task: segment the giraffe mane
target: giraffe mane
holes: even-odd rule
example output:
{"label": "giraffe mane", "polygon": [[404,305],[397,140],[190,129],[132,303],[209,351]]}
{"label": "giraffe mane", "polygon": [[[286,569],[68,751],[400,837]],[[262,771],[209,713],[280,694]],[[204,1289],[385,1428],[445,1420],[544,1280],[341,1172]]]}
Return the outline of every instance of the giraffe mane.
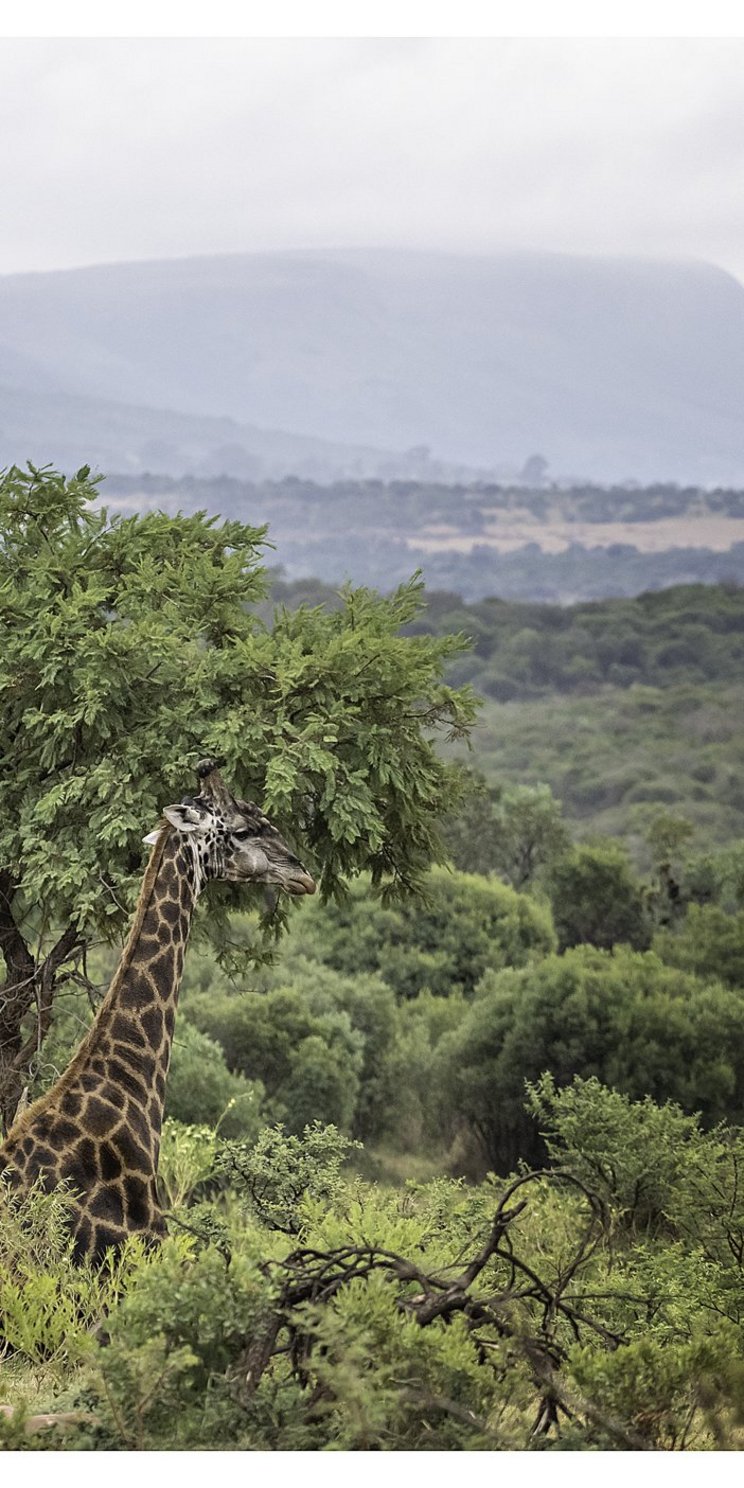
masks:
{"label": "giraffe mane", "polygon": [[[112,994],[117,990],[124,975],[130,965],[136,941],[140,933],[156,877],[161,863],[166,842],[173,830],[169,823],[163,821],[157,840],[153,847],[145,871],[131,926],[120,959],[99,1010],[102,1010]],[[87,1042],[87,1036],[83,1043]]]}

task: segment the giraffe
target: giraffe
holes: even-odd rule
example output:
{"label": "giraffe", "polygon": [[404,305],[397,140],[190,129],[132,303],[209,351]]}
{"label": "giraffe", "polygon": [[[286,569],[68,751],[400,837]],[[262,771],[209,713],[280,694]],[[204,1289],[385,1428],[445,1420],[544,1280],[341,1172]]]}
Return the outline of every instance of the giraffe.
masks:
{"label": "giraffe", "polygon": [[198,765],[199,795],[165,808],[159,826],[143,840],[152,847],[129,935],[110,986],[86,1037],[59,1079],[16,1120],[0,1149],[0,1173],[21,1194],[39,1180],[48,1191],[64,1181],[70,1186],[75,1260],[101,1259],[107,1248],[120,1246],[128,1235],[139,1234],[156,1241],[166,1232],[158,1198],[157,1173],[165,1092],[184,955],[198,895],[211,879],[276,885],[293,895],[312,894],[317,885],[255,803],[234,799],[212,759]]}

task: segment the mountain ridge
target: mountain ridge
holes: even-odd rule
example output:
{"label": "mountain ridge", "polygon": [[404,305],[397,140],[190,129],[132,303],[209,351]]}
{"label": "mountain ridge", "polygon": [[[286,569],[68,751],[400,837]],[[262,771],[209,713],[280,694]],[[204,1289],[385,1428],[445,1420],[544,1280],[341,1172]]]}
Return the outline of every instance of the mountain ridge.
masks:
{"label": "mountain ridge", "polygon": [[[539,451],[557,476],[731,485],[744,481],[744,287],[726,271],[705,262],[520,253],[492,255],[360,248],[229,254],[137,261],[0,277],[0,345],[17,366],[8,378],[1,353],[0,380],[18,396],[25,391],[19,364],[36,363],[50,393],[56,383],[67,395],[192,419],[229,419],[252,433],[235,474],[247,474],[263,433],[287,430],[286,438],[343,447],[324,467],[330,479],[337,473],[378,473],[378,457],[390,476],[411,469],[410,451],[442,468],[515,475],[530,455]],[[190,454],[186,433],[175,474],[213,467],[214,447]],[[121,446],[122,469],[143,468],[138,450]],[[0,400],[2,457],[13,433]],[[97,439],[94,409],[89,408],[91,440]],[[119,447],[101,439],[108,457]],[[281,460],[261,472],[279,473]],[[294,474],[312,474],[301,462]],[[303,459],[300,443],[290,457]]]}

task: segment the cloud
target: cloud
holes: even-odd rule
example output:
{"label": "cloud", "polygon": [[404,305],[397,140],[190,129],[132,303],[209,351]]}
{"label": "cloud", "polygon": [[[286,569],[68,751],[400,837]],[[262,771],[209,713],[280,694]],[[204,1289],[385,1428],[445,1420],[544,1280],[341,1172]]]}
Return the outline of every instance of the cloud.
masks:
{"label": "cloud", "polygon": [[706,257],[744,275],[744,107],[740,84],[744,40],[712,40],[172,40],[0,41],[0,196],[4,219],[0,271],[42,269],[102,261],[261,249],[372,244],[482,251],[521,247],[583,252]]}

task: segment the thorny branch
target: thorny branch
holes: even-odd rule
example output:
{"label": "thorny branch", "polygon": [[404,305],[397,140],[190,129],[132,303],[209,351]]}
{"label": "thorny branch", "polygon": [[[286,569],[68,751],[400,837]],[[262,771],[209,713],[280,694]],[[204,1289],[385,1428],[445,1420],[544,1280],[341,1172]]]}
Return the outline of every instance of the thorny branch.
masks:
{"label": "thorny branch", "polygon": [[[567,1296],[567,1290],[598,1245],[608,1223],[601,1200],[570,1173],[556,1170],[525,1173],[511,1183],[499,1199],[487,1238],[480,1249],[454,1278],[445,1274],[453,1268],[446,1266],[434,1275],[409,1259],[383,1247],[350,1245],[327,1251],[302,1246],[280,1261],[265,1262],[264,1270],[276,1283],[276,1298],[237,1360],[232,1379],[237,1401],[247,1407],[273,1357],[288,1355],[298,1377],[306,1382],[315,1341],[304,1307],[330,1302],[347,1285],[381,1271],[399,1290],[395,1305],[422,1327],[463,1315],[484,1363],[500,1368],[499,1345],[505,1343],[527,1361],[540,1401],[532,1434],[540,1435],[559,1428],[560,1417],[575,1418],[578,1413],[604,1427],[608,1434],[632,1451],[644,1445],[616,1422],[600,1419],[595,1408],[570,1395],[559,1378],[566,1355],[559,1328],[561,1321],[575,1339],[581,1339],[583,1328],[593,1331],[608,1349],[616,1349],[624,1340],[583,1309],[590,1298]],[[573,1185],[587,1203],[588,1222],[569,1261],[554,1279],[546,1280],[516,1253],[509,1231],[529,1201],[518,1192],[540,1180]],[[506,1280],[502,1266],[489,1279],[501,1281],[499,1288],[478,1296],[472,1288],[493,1261],[506,1262]]]}

